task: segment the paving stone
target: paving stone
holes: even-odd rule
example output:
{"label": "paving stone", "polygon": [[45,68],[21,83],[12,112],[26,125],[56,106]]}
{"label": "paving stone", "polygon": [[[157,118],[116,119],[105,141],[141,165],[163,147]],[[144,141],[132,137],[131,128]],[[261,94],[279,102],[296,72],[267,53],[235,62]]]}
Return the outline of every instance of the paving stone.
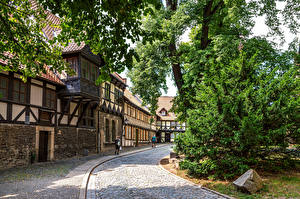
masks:
{"label": "paving stone", "polygon": [[194,185],[185,180],[171,174],[160,168],[157,164],[160,159],[168,155],[171,149],[170,147],[164,147],[160,148],[155,148],[151,150],[120,158],[109,161],[97,167],[93,172],[91,176],[94,179],[89,182],[88,189],[87,198],[92,199],[96,198],[101,199],[107,198],[114,199],[114,198],[121,199],[180,199],[187,199],[191,198],[196,199],[200,198],[211,199],[220,199],[224,197]]}

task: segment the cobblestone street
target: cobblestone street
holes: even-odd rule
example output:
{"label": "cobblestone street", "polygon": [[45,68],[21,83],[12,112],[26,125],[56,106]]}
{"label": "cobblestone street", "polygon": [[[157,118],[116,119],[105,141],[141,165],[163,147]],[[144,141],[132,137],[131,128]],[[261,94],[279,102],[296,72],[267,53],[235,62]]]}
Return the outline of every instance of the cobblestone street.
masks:
{"label": "cobblestone street", "polygon": [[193,185],[186,181],[165,171],[157,165],[159,160],[169,154],[171,148],[169,145],[168,147],[156,148],[148,151],[142,152],[136,154],[115,159],[107,162],[97,167],[92,174],[88,186],[87,198],[91,198],[104,199],[108,198],[129,199],[165,199],[170,198],[174,199],[193,198],[225,198],[221,196],[209,191]]}

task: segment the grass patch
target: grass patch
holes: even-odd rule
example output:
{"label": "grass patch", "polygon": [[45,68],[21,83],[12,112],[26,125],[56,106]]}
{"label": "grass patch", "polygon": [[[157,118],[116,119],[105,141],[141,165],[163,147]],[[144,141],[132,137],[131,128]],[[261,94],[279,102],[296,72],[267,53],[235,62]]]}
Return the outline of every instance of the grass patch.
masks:
{"label": "grass patch", "polygon": [[280,199],[286,199],[290,198],[295,199],[300,199],[300,172],[299,165],[296,166],[294,170],[282,171],[279,173],[275,173],[258,171],[259,175],[261,176],[263,180],[264,186],[261,190],[256,193],[251,195],[243,193],[237,191],[235,187],[233,186],[231,181],[227,181],[213,180],[197,178],[188,175],[186,170],[178,170],[174,169],[174,164],[162,164],[163,167],[173,173],[183,178],[191,181],[202,186],[233,197],[243,199],[271,199],[275,198]]}

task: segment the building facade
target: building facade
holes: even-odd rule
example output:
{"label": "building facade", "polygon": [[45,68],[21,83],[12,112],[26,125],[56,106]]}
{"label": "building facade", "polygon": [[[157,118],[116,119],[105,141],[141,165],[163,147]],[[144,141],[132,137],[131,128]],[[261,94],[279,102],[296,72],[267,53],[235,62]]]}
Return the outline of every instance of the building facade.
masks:
{"label": "building facade", "polygon": [[151,140],[151,138],[155,133],[156,129],[151,122],[151,114],[147,108],[147,107],[143,106],[142,103],[141,99],[136,96],[133,95],[130,91],[126,90],[125,89],[124,98],[124,119],[125,123],[124,128],[124,133],[122,138],[123,146],[136,146],[144,144],[149,144]]}
{"label": "building facade", "polygon": [[174,97],[166,96],[162,96],[158,98],[158,108],[156,112],[157,116],[156,127],[157,132],[156,135],[158,142],[173,142],[175,138],[178,133],[184,133],[186,127],[185,123],[181,123],[175,120],[177,119],[176,114],[171,111],[171,109],[173,104],[172,99],[173,101]]}
{"label": "building facade", "polygon": [[[159,143],[172,141],[173,132],[182,132],[183,128],[175,121],[176,117],[168,112],[172,105],[160,106],[156,116],[152,116],[147,108],[142,105],[142,101],[126,89],[126,80],[116,73],[110,74],[110,80],[98,86],[95,82],[100,73],[99,69],[105,64],[99,55],[93,54],[88,46],[83,43],[79,44],[72,42],[63,49],[63,58],[73,70],[74,74],[68,74],[64,72],[58,73],[52,71],[45,65],[46,73],[34,78],[28,78],[26,82],[21,81],[21,73],[0,71],[0,169],[25,165],[36,162],[52,161],[77,156],[99,153],[114,150],[114,142],[117,136],[121,136],[122,146],[127,147],[149,144],[153,135],[157,135]],[[57,30],[51,26],[45,26],[44,33],[46,38],[53,38]],[[55,25],[59,25],[59,18],[49,13],[48,19]],[[0,60],[0,64],[6,64]]]}
{"label": "building facade", "polygon": [[124,108],[124,101],[123,97],[124,95],[124,91],[126,87],[126,80],[121,77],[116,73],[112,73],[111,76],[111,81],[102,83],[100,90],[100,97],[101,95],[99,106],[99,128],[98,126],[100,132],[99,136],[102,141],[100,144],[100,151],[114,150],[114,142],[117,136],[121,137],[123,132]]}

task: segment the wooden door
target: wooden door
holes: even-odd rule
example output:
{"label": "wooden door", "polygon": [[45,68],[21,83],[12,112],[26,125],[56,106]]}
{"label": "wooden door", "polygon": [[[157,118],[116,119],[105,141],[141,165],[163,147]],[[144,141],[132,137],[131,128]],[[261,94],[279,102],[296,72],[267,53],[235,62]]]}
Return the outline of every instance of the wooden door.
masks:
{"label": "wooden door", "polygon": [[45,162],[47,161],[48,153],[48,136],[49,132],[47,131],[40,131],[39,136],[39,150],[38,161],[41,162]]}
{"label": "wooden door", "polygon": [[170,142],[171,141],[170,137],[171,139],[170,134],[171,133],[165,133],[165,142]]}

